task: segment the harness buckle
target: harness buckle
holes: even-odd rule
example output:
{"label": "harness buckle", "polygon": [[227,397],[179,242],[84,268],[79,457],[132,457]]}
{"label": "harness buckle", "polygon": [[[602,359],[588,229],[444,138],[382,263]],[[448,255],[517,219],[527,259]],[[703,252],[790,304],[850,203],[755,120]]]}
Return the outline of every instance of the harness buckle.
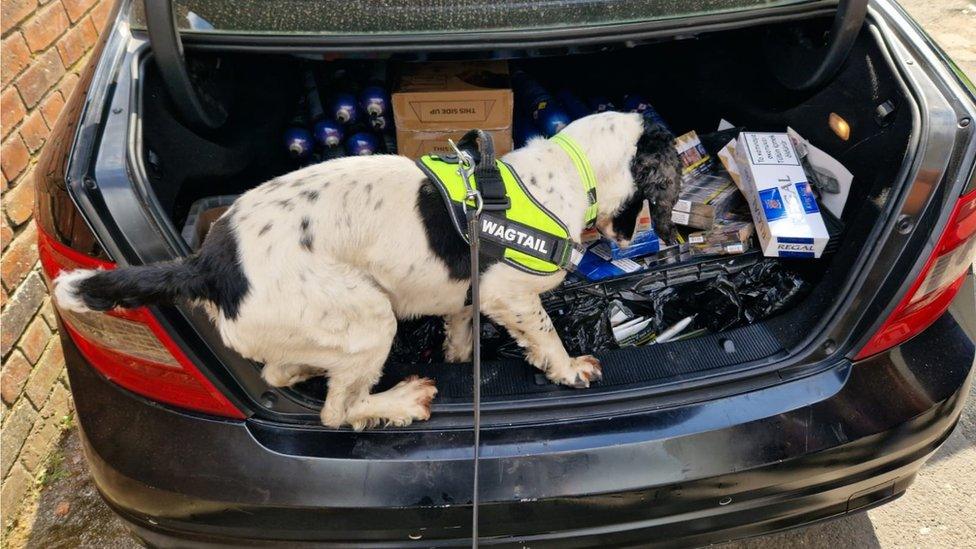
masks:
{"label": "harness buckle", "polygon": [[504,211],[511,208],[511,200],[507,197],[496,199],[483,199],[483,208],[487,211]]}

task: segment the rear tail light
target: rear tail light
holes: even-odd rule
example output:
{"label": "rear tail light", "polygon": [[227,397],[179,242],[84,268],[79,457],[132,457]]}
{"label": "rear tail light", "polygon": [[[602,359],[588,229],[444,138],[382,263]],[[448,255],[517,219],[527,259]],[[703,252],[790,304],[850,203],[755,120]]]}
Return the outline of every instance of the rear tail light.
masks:
{"label": "rear tail light", "polygon": [[[194,365],[146,307],[129,310],[118,310],[102,313],[97,312],[81,313],[59,310],[66,331],[87,361],[113,382],[133,392],[154,400],[179,407],[209,414],[240,419],[245,417]],[[38,234],[40,262],[46,275],[51,281],[63,270],[79,268],[115,268],[114,264],[87,256],[58,242],[39,227]]]}
{"label": "rear tail light", "polygon": [[946,228],[922,271],[905,296],[879,330],[856,356],[857,361],[898,345],[926,329],[945,312],[962,285],[966,273],[976,259],[976,190],[961,197],[954,208]]}

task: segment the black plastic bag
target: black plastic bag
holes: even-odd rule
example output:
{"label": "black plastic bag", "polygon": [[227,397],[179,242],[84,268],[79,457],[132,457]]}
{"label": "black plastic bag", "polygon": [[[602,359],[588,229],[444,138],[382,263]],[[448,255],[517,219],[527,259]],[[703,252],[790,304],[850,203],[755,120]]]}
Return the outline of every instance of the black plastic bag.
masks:
{"label": "black plastic bag", "polygon": [[[610,323],[611,301],[618,300],[637,316],[653,317],[653,326],[658,333],[690,316],[695,318],[689,331],[704,328],[716,333],[753,323],[778,313],[793,303],[810,286],[797,274],[787,269],[776,259],[764,259],[733,274],[722,274],[705,282],[693,282],[650,290],[599,284],[573,289],[558,289],[543,295],[543,304],[563,344],[570,355],[577,356],[618,348]],[[390,354],[390,361],[408,363],[430,363],[443,361],[444,327],[440,317],[424,317],[419,319],[400,322]],[[523,351],[505,329],[483,317],[481,327],[482,357],[484,361],[525,357]]]}
{"label": "black plastic bag", "polygon": [[418,319],[399,321],[397,331],[387,360],[397,363],[436,363],[443,362],[443,346],[445,338],[443,319],[439,317],[425,316]]}
{"label": "black plastic bag", "polygon": [[[792,303],[809,286],[799,275],[788,270],[778,261],[767,258],[732,275],[720,275],[704,284],[692,283],[649,291],[642,294],[653,307],[654,327],[660,331],[689,316],[694,316],[693,327],[719,332],[756,322],[777,313]],[[635,299],[631,297],[625,303],[635,303]],[[630,297],[628,292],[621,292],[622,296]]]}
{"label": "black plastic bag", "polygon": [[735,276],[738,293],[743,304],[742,316],[745,322],[750,324],[768,317],[782,310],[792,303],[797,297],[807,289],[808,285],[799,275],[788,270],[779,262],[772,260],[765,260],[744,270]]}
{"label": "black plastic bag", "polygon": [[720,332],[736,326],[741,323],[743,307],[735,282],[722,275],[710,281],[704,288],[692,288],[687,297],[697,311],[696,321],[698,326],[706,328],[714,332]]}
{"label": "black plastic bag", "polygon": [[505,329],[495,324],[485,317],[482,317],[481,324],[481,339],[482,359],[486,361],[507,358],[521,358],[524,356],[522,350]]}
{"label": "black plastic bag", "polygon": [[608,317],[610,301],[606,295],[601,292],[590,292],[581,290],[548,301],[547,311],[568,353],[575,356],[616,348],[616,342],[613,336]]}

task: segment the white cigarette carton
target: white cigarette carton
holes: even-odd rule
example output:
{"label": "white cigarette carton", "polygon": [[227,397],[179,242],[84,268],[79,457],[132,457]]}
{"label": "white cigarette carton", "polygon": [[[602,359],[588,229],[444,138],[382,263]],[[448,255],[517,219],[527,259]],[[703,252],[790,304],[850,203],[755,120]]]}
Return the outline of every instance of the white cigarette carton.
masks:
{"label": "white cigarette carton", "polygon": [[738,169],[737,183],[748,201],[761,247],[765,256],[774,257],[820,257],[829,239],[828,234],[811,187],[808,182],[799,158],[788,135],[784,133],[741,132],[736,145],[735,157]]}

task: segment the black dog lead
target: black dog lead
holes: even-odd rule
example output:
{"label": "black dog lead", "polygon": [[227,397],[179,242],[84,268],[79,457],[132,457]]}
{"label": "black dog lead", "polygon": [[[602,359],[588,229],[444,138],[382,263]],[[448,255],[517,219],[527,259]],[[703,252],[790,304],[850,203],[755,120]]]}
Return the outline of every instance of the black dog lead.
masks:
{"label": "black dog lead", "polygon": [[[505,248],[515,249],[523,254],[541,261],[542,275],[557,269],[574,270],[582,255],[582,248],[568,233],[565,225],[536,202],[512,172],[512,176],[517,184],[511,191],[525,193],[524,203],[530,202],[536,205],[543,218],[542,224],[549,220],[557,226],[542,230],[509,218],[513,212],[513,203],[503,175],[496,161],[492,137],[482,130],[470,130],[456,143],[449,141],[456,154],[456,171],[464,184],[464,198],[461,203],[467,223],[467,238],[470,248],[470,296],[472,311],[473,420],[474,426],[472,513],[472,547],[478,547],[481,367],[480,354],[480,272],[479,261],[482,239],[497,246],[495,252],[504,255]],[[567,152],[577,169],[590,202],[586,215],[587,224],[596,218],[596,199],[595,180],[588,162],[576,144],[568,137],[558,135],[551,139]],[[435,172],[450,164],[440,165],[426,164],[422,158],[418,165],[435,181],[439,179]],[[439,189],[449,199],[450,192],[439,184]],[[527,265],[515,263],[516,267],[526,271]],[[451,199],[447,207],[451,210]]]}
{"label": "black dog lead", "polygon": [[[464,181],[466,189],[465,210],[468,226],[471,271],[470,290],[472,313],[473,420],[473,480],[472,503],[472,547],[476,548],[479,544],[479,472],[480,450],[480,398],[481,372],[480,349],[480,268],[479,264],[480,246],[480,215],[484,209],[505,210],[510,205],[499,173],[496,166],[492,138],[485,132],[479,130],[467,133],[458,146],[450,142],[458,157],[458,171]],[[471,174],[477,174],[478,189],[474,188],[470,181]],[[468,205],[469,200],[474,203],[473,207]]]}

